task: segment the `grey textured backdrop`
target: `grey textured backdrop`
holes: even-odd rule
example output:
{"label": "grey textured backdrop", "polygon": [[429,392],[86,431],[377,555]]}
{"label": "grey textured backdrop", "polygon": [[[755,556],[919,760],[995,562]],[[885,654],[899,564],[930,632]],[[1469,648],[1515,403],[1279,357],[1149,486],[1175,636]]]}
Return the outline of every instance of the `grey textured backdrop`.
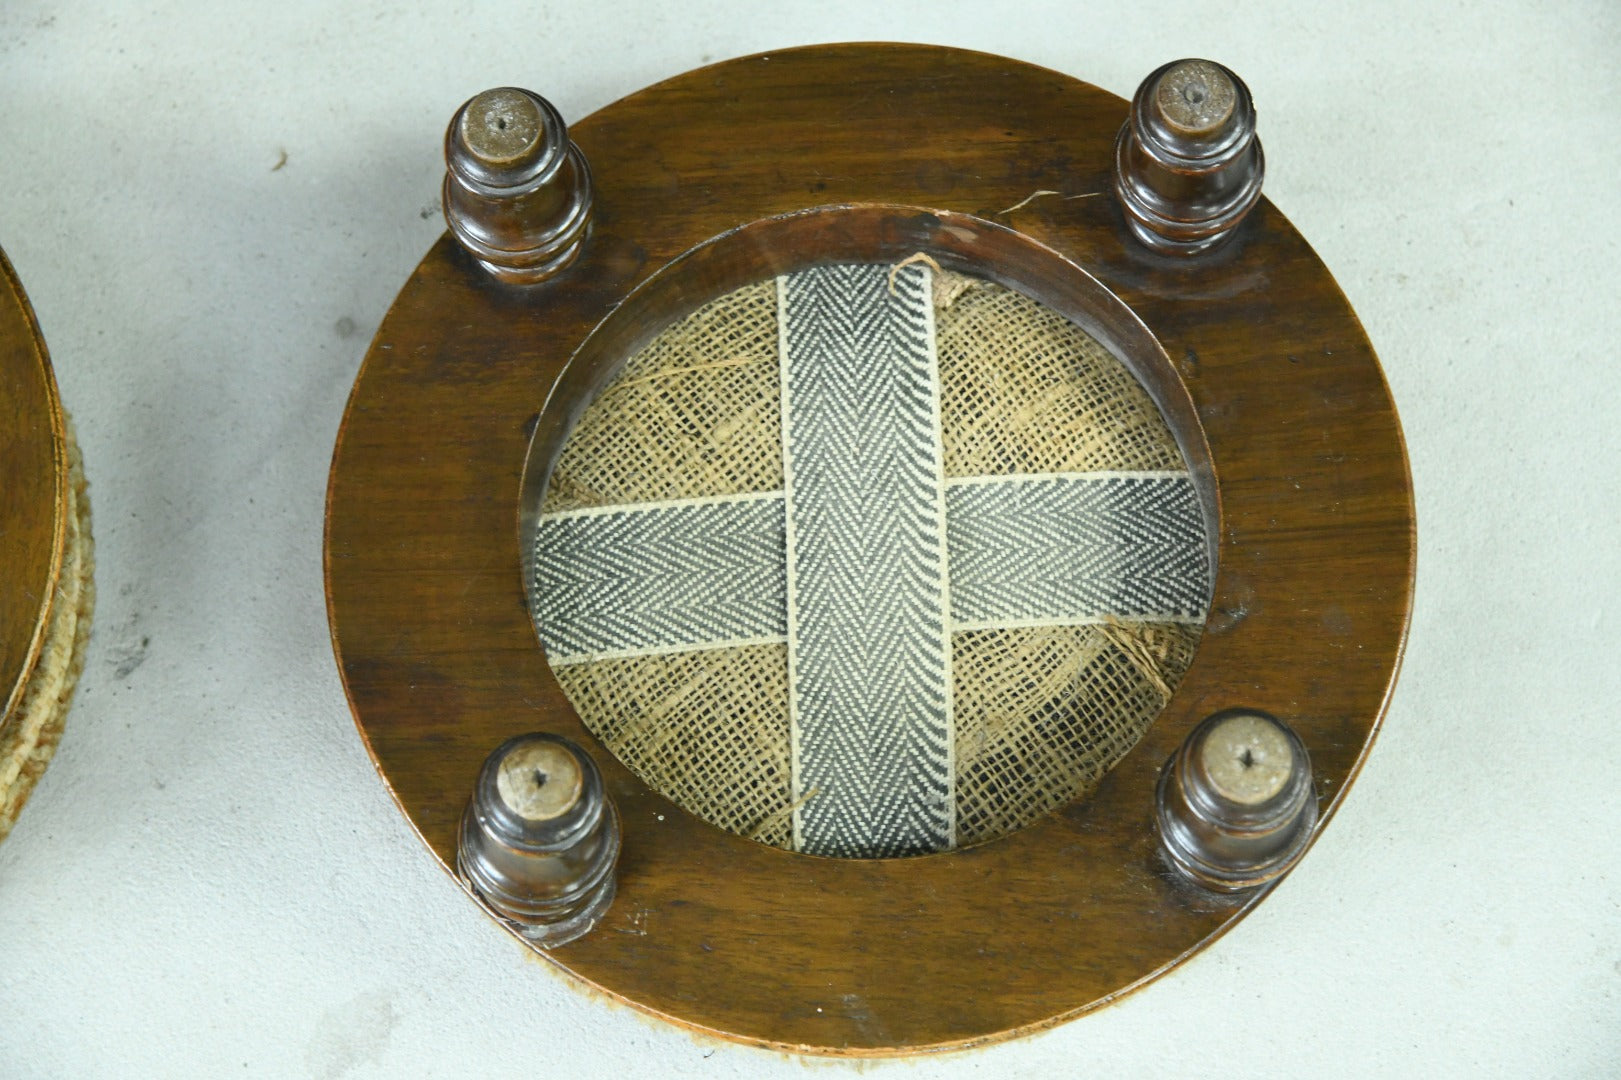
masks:
{"label": "grey textured backdrop", "polygon": [[1384,733],[1346,807],[1303,865],[1249,920],[1180,971],[1098,1014],[1007,1046],[870,1070],[892,1076],[1441,1075],[1600,1076],[1621,1072],[1621,873],[1614,862],[1621,727],[1614,718],[1621,509],[1613,351],[1621,333],[1615,192],[1621,169],[1621,7],[1605,0],[1567,5],[1088,3],[748,3],[224,4],[177,0],[144,6],[10,0],[0,7],[0,239],[31,293],[80,431],[94,493],[101,596],[88,670],[60,754],[0,855],[0,1077],[493,1075],[801,1077],[801,1065],[776,1055],[706,1042],[580,991],[527,954],[460,896],[391,805],[354,733],[329,647],[321,585],[321,520],[330,446],[364,348],[394,294],[436,234],[440,132],[454,106],[482,87],[516,82],[549,94],[570,118],[705,61],[820,40],[909,39],[977,47],[1062,69],[1123,95],[1164,59],[1202,54],[1233,65],[1257,93],[1272,198],[1316,246],[1356,306],[1383,360],[1410,438],[1421,529],[1417,618]]}

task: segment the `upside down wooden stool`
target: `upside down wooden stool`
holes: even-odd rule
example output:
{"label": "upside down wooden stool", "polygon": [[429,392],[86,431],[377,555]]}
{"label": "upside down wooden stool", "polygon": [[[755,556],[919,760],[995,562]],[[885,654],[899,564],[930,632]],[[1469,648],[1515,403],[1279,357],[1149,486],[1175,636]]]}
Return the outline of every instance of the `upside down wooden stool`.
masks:
{"label": "upside down wooden stool", "polygon": [[[407,281],[367,353],[337,442],[328,496],[326,579],[333,642],[356,722],[387,786],[436,857],[488,911],[558,966],[618,999],[698,1030],[797,1052],[876,1055],[968,1046],[1043,1028],[1106,1004],[1195,954],[1264,898],[1332,818],[1372,743],[1398,668],[1411,606],[1415,520],[1401,428],[1371,345],[1328,270],[1260,190],[1264,167],[1249,90],[1219,64],[1184,60],[1151,73],[1132,103],[1062,74],[983,54],[918,45],[817,46],[725,62],[659,83],[568,126],[540,97],[510,87],[477,96],[454,115],[447,137],[446,234]],[[1013,295],[1054,313],[1132,375],[1174,440],[1182,483],[1201,539],[1194,655],[1137,741],[1077,793],[996,835],[820,855],[800,787],[784,788],[794,826],[766,843],[649,784],[643,762],[623,760],[558,683],[566,649],[541,574],[550,529],[622,513],[612,506],[558,512],[548,493],[571,436],[670,328],[748,289],[776,290],[784,396],[793,384],[799,299],[828,268],[867,290],[875,312],[912,297],[925,340],[960,288]],[[727,496],[726,526],[753,538],[787,514],[789,561],[796,550],[797,476],[784,491]],[[790,579],[788,623],[761,631],[760,649],[785,648],[792,680],[807,678]],[[936,474],[934,488],[995,486]],[[968,563],[952,548],[949,576],[966,581]],[[758,525],[743,511],[778,498]],[[811,743],[795,729],[794,769]],[[633,659],[667,647],[620,649]]]}
{"label": "upside down wooden stool", "polygon": [[0,252],[0,462],[5,462],[4,481],[0,488],[0,660],[0,840],[7,836],[56,750],[84,659],[94,602],[93,555],[88,496],[78,447],[61,405],[50,362],[31,309],[9,261]]}

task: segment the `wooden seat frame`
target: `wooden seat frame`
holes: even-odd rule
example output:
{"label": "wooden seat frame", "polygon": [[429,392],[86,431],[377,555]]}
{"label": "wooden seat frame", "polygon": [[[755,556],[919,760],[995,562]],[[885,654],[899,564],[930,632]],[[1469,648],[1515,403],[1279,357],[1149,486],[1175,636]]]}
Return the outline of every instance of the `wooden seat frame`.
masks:
{"label": "wooden seat frame", "polygon": [[[577,739],[599,764],[625,823],[618,898],[601,928],[547,957],[599,990],[702,1031],[798,1052],[886,1054],[971,1045],[1041,1028],[1103,1005],[1173,967],[1228,929],[1266,893],[1222,899],[1188,886],[1162,860],[1153,824],[1159,768],[1201,718],[1230,706],[1259,707],[1290,722],[1309,748],[1326,826],[1367,754],[1395,679],[1409,622],[1415,547],[1412,489],[1397,415],[1369,340],[1331,275],[1285,218],[1264,199],[1227,246],[1194,260],[1151,255],[1130,238],[1110,187],[1110,164],[1126,101],[1063,74],[984,54],[922,46],[864,44],[814,47],[735,60],[680,75],[615,103],[571,126],[596,181],[595,224],[578,261],[553,279],[529,288],[498,284],[447,236],[434,246],[401,291],[366,355],[335,451],[328,498],[326,576],[333,642],[356,721],[381,774],[410,821],[446,868],[454,866],[458,821],[483,757],[510,735],[538,729]],[[1161,717],[1097,792],[1008,837],[953,853],[897,860],[833,860],[781,851],[708,826],[647,787],[586,731],[549,670],[530,623],[524,594],[526,538],[553,458],[584,406],[634,349],[680,315],[745,282],[818,262],[898,260],[916,252],[1025,291],[1088,327],[1135,369],[1170,421],[1206,497],[1218,570],[1211,613],[1197,657]]]}

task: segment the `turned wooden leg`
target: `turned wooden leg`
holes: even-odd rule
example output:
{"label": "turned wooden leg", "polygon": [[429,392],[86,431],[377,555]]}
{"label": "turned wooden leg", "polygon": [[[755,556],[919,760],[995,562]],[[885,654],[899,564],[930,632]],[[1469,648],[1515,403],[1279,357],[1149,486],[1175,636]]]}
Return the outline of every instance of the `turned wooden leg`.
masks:
{"label": "turned wooden leg", "polygon": [[615,873],[621,840],[619,819],[595,763],[576,744],[558,736],[532,733],[506,741],[485,760],[464,814],[457,856],[458,871],[486,906],[534,943],[550,948],[575,940],[594,928],[612,903],[616,889]]}
{"label": "turned wooden leg", "polygon": [[466,102],[451,119],[445,138],[446,175],[443,188],[444,215],[453,234],[490,274],[505,283],[528,284],[545,280],[566,267],[578,254],[590,228],[592,204],[591,174],[582,154],[570,140],[562,117],[548,101],[529,91],[511,87],[488,90]]}
{"label": "turned wooden leg", "polygon": [[1115,190],[1135,239],[1158,253],[1187,256],[1205,252],[1229,238],[1260,198],[1265,162],[1255,130],[1255,112],[1248,87],[1228,69],[1210,61],[1187,58],[1158,68],[1139,86],[1117,140],[1113,176]]}
{"label": "turned wooden leg", "polygon": [[1287,871],[1302,855],[1318,815],[1309,757],[1298,736],[1280,720],[1255,710],[1234,710],[1213,715],[1197,726],[1163,768],[1157,791],[1159,832],[1166,855],[1183,874],[1210,890],[1232,892],[1265,884]]}

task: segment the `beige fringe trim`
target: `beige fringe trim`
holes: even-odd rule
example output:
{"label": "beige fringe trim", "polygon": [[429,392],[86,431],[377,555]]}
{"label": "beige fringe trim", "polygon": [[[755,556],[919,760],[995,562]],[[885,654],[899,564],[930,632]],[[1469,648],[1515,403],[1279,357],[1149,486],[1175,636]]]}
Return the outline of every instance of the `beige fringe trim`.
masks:
{"label": "beige fringe trim", "polygon": [[0,840],[5,839],[54,754],[61,737],[70,703],[84,664],[95,599],[93,576],[94,558],[90,504],[81,455],[70,418],[65,418],[69,471],[67,529],[61,571],[43,648],[10,724],[0,734]]}

